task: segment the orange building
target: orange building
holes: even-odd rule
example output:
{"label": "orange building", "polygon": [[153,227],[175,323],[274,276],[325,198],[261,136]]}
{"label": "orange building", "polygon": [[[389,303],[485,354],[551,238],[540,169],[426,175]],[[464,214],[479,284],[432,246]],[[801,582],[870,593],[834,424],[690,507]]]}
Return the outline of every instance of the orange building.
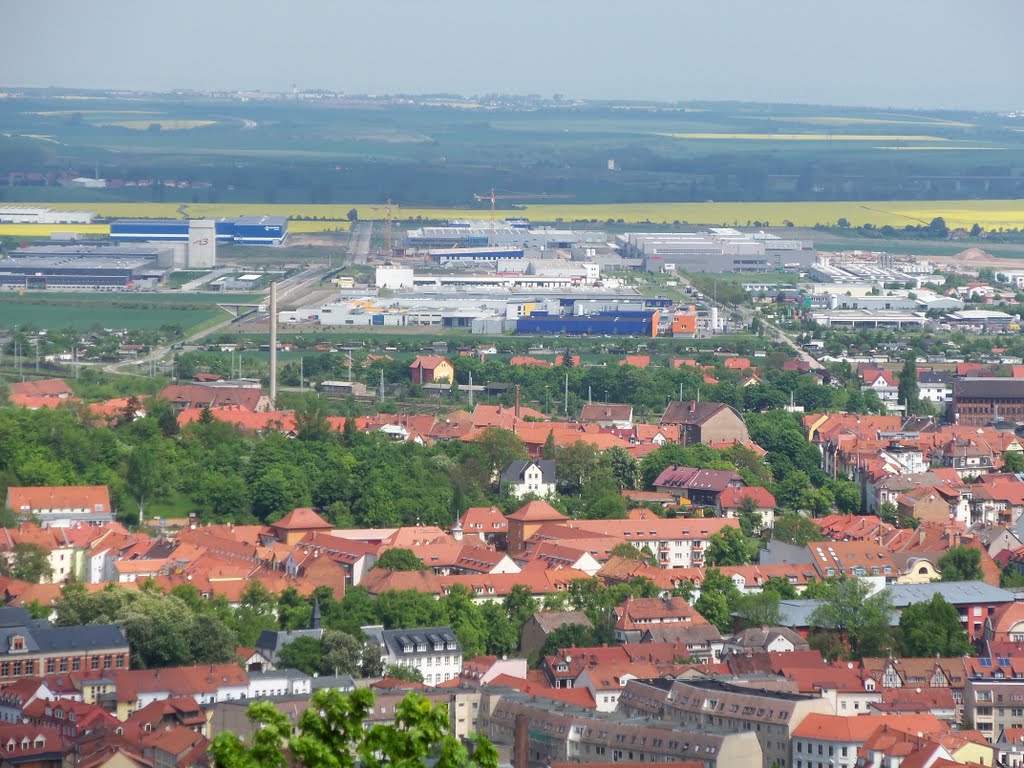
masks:
{"label": "orange building", "polygon": [[697,313],[695,307],[690,307],[689,311],[685,312],[680,312],[673,315],[671,328],[673,337],[695,338],[697,334]]}

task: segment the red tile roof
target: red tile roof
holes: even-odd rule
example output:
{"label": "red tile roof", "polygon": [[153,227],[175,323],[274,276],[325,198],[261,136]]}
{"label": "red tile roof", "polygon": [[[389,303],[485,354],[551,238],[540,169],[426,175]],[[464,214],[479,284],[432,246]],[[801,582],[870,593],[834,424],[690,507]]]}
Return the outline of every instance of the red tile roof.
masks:
{"label": "red tile roof", "polygon": [[270,525],[274,528],[280,530],[331,530],[333,526],[321,518],[312,508],[296,508],[280,520]]}
{"label": "red tile roof", "polygon": [[529,502],[510,515],[508,515],[508,519],[525,522],[546,522],[563,521],[567,519],[566,516],[561,513],[548,503],[541,500],[535,500]]}
{"label": "red tile roof", "polygon": [[43,380],[11,383],[9,387],[10,395],[15,396],[58,398],[67,398],[73,395],[73,391],[63,379],[47,379]]}
{"label": "red tile roof", "polygon": [[108,487],[103,486],[30,487],[8,487],[8,508],[15,512],[44,510],[83,509],[93,513],[109,514],[111,511]]}

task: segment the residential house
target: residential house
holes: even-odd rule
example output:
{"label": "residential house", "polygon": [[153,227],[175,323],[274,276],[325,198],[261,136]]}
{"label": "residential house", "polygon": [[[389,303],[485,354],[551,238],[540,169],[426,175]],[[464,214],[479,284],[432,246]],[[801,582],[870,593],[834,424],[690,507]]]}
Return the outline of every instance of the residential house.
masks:
{"label": "residential house", "polygon": [[720,514],[730,518],[738,518],[743,509],[749,509],[760,517],[760,528],[773,528],[775,517],[776,501],[774,497],[766,488],[758,486],[748,487],[728,487],[718,496],[717,505]]}
{"label": "residential house", "polygon": [[546,497],[554,494],[556,489],[555,462],[551,460],[543,459],[539,460],[517,460],[510,463],[501,474],[501,484],[508,487],[510,491],[518,500],[530,495],[541,497]]}
{"label": "residential house", "polygon": [[297,544],[310,533],[319,532],[323,533],[331,531],[333,526],[327,522],[311,508],[296,508],[276,522],[270,524],[271,529],[278,540],[289,546]]}
{"label": "residential house", "polygon": [[655,626],[684,624],[691,626],[708,623],[685,599],[677,597],[653,598],[635,598],[631,597],[613,610],[612,616],[616,641],[622,643],[639,641],[644,631]]}
{"label": "residential house", "polygon": [[63,379],[45,379],[32,381],[14,382],[9,384],[9,400],[12,405],[33,410],[40,408],[54,408],[67,403],[75,402],[74,392]]}
{"label": "residential house", "polygon": [[951,377],[945,373],[922,370],[918,371],[918,386],[919,398],[945,408],[952,401],[952,394]]}
{"label": "residential house", "polygon": [[706,444],[719,441],[745,443],[751,440],[745,423],[740,413],[730,406],[720,403],[692,401],[673,401],[668,405],[661,420],[660,424],[678,426],[680,431],[680,442],[685,445],[697,443]]}
{"label": "residential house", "polygon": [[129,663],[129,647],[122,628],[117,625],[98,625],[53,627],[46,621],[33,620],[25,608],[18,607],[2,607],[0,611],[0,685],[20,678],[71,672],[95,672],[99,670],[126,669]]}
{"label": "residential house", "polygon": [[452,383],[455,379],[455,372],[452,364],[442,356],[436,355],[421,355],[416,357],[410,367],[410,380],[414,383],[422,384],[435,383]]}
{"label": "residential house", "polygon": [[728,654],[737,653],[741,654],[779,652],[786,653],[805,651],[809,650],[809,645],[805,639],[791,629],[784,627],[753,627],[741,631],[735,635],[723,646],[722,654]]}
{"label": "residential house", "polygon": [[513,554],[522,553],[525,549],[525,542],[544,524],[565,522],[568,518],[546,502],[538,500],[529,502],[512,514],[507,517],[509,528],[509,552]]}
{"label": "residential house", "polygon": [[6,508],[21,519],[35,519],[42,527],[68,527],[79,523],[100,524],[113,521],[113,517],[108,488],[103,486],[34,487],[11,487],[7,489]]}
{"label": "residential house", "polygon": [[507,549],[509,526],[505,516],[498,507],[492,506],[488,507],[470,507],[458,521],[464,537],[479,538],[482,543],[501,549]]}
{"label": "residential house", "polygon": [[386,630],[381,626],[367,626],[362,629],[369,643],[379,646],[382,661],[386,667],[392,665],[406,666],[420,670],[426,685],[438,685],[458,677],[463,665],[462,648],[451,627],[435,627]]}
{"label": "residential house", "polygon": [[310,637],[318,641],[322,638],[323,632],[319,604],[315,599],[309,627],[305,629],[287,630],[278,630],[266,629],[262,630],[255,646],[255,650],[262,654],[270,662],[272,670],[280,661],[280,654],[283,648],[302,637]]}
{"label": "residential house", "polygon": [[671,465],[660,473],[654,482],[654,487],[659,491],[670,493],[679,498],[686,498],[694,504],[702,506],[716,506],[720,495],[729,489],[741,489],[745,484],[739,474],[731,470],[713,470]]}
{"label": "residential house", "polygon": [[582,406],[579,421],[587,423],[594,423],[601,427],[623,430],[629,430],[633,428],[633,409],[631,405],[625,404],[593,403]]}
{"label": "residential house", "polygon": [[214,409],[226,407],[236,407],[252,412],[268,411],[271,406],[269,399],[258,387],[239,387],[207,386],[196,384],[189,385],[169,385],[160,392],[159,397],[170,402],[177,412],[187,409]]}
{"label": "residential house", "polygon": [[82,698],[86,703],[100,703],[120,720],[125,721],[129,715],[157,701],[177,696],[190,696],[199,704],[211,704],[245,697],[249,684],[247,673],[236,663],[159,668],[142,670],[113,669],[100,678],[83,677],[80,683]]}
{"label": "residential house", "polygon": [[1014,602],[1013,593],[980,581],[967,582],[936,582],[925,584],[898,584],[887,588],[895,611],[899,611],[911,604],[930,601],[933,595],[938,594],[957,608],[965,629],[972,638],[977,639],[983,637],[986,618],[994,614],[1000,606]]}
{"label": "residential house", "polygon": [[749,731],[755,734],[761,747],[763,768],[769,768],[774,763],[789,765],[789,745],[794,731],[810,714],[834,714],[830,703],[821,697],[733,684],[714,679],[634,680],[628,682],[619,702],[619,713],[628,717],[650,717],[671,723],[682,731],[707,730],[707,718],[713,716],[715,729],[733,733]]}
{"label": "residential house", "polygon": [[814,713],[807,716],[793,731],[789,765],[793,768],[816,768],[820,765],[832,768],[855,768],[860,751],[879,729],[885,727],[901,733],[943,735],[949,732],[949,728],[929,715],[913,715],[874,717],[869,715],[849,716]]}

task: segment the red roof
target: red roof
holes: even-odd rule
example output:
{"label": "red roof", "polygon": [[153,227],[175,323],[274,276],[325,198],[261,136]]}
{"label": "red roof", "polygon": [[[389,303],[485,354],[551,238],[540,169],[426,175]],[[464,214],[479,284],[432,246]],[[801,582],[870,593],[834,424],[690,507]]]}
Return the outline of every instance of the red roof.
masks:
{"label": "red roof", "polygon": [[73,396],[73,391],[63,379],[46,379],[44,380],[10,383],[9,388],[10,395],[16,396],[63,398]]}
{"label": "red roof", "polygon": [[305,530],[320,529],[331,530],[333,526],[321,518],[312,508],[296,508],[280,520],[271,524],[271,527],[282,530]]}
{"label": "red roof", "polygon": [[9,487],[7,499],[8,508],[14,512],[47,510],[84,509],[94,513],[108,514],[111,510],[108,486],[25,487]]}
{"label": "red roof", "polygon": [[561,513],[548,503],[540,499],[529,502],[512,514],[508,516],[508,520],[515,520],[525,522],[541,522],[558,521],[567,520],[566,516]]}
{"label": "red roof", "polygon": [[421,367],[426,370],[432,370],[443,363],[447,363],[447,359],[442,356],[436,355],[428,355],[424,356],[417,356],[409,368],[414,368]]}
{"label": "red roof", "polygon": [[719,504],[724,509],[737,509],[741,507],[744,500],[750,498],[757,508],[775,508],[776,504],[775,498],[766,488],[758,486],[739,488],[728,488],[719,495]]}

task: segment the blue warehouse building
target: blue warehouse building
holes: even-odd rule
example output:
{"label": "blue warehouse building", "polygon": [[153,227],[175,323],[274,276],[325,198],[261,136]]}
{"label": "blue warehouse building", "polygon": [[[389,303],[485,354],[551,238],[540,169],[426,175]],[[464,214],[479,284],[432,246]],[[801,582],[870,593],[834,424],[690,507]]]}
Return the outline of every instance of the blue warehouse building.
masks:
{"label": "blue warehouse building", "polygon": [[535,312],[516,320],[516,334],[583,336],[622,336],[653,337],[657,335],[660,313],[654,310],[646,311],[621,311],[601,312],[588,315],[564,315]]}
{"label": "blue warehouse building", "polygon": [[[215,221],[216,238],[219,243],[281,245],[287,236],[288,222],[287,217],[275,216],[241,216],[229,218],[222,218]],[[189,238],[189,220],[163,219],[120,219],[110,223],[110,238],[119,241],[142,241],[187,242]]]}

